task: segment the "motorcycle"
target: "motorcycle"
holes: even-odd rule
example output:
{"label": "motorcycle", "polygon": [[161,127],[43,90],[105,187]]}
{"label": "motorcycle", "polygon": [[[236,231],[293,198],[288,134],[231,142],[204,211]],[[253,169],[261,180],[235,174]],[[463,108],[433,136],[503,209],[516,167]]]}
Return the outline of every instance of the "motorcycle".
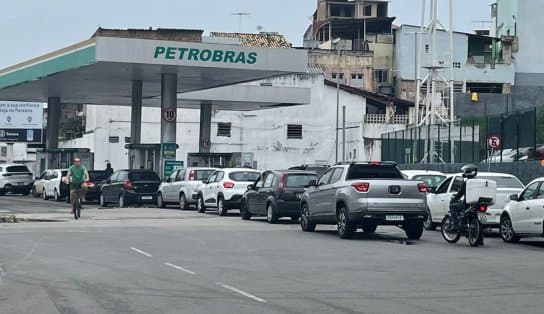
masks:
{"label": "motorcycle", "polygon": [[[480,245],[484,245],[484,229],[479,219],[479,214],[485,214],[488,208],[488,204],[480,202],[476,204],[468,206],[468,208],[458,212],[457,224],[451,215],[455,215],[454,211],[451,210],[443,219],[441,225],[441,232],[444,239],[449,243],[454,243],[458,242],[461,236],[467,236],[469,243],[472,247],[476,247]],[[459,203],[455,204],[453,203],[449,206],[458,206]]]}

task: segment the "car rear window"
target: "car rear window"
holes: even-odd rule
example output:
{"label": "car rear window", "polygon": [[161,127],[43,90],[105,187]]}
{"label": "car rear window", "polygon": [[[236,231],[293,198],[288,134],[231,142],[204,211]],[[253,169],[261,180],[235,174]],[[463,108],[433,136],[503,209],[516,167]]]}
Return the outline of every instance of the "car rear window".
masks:
{"label": "car rear window", "polygon": [[290,174],[286,176],[285,182],[285,186],[288,187],[304,187],[308,185],[311,180],[317,180],[317,175],[307,174]]}
{"label": "car rear window", "polygon": [[100,172],[93,171],[89,171],[89,177],[90,181],[97,182],[103,181],[107,179],[108,179],[107,173],[105,172],[100,171]]}
{"label": "car rear window", "polygon": [[248,171],[239,171],[237,172],[233,172],[229,174],[229,176],[230,180],[242,182],[253,182],[258,180],[260,176],[260,173],[256,172]]}
{"label": "car rear window", "polygon": [[509,188],[522,189],[523,187],[522,183],[517,179],[513,177],[505,176],[504,177],[498,176],[477,176],[477,179],[483,179],[495,181],[497,184],[497,188]]}
{"label": "car rear window", "polygon": [[419,181],[423,181],[428,187],[436,187],[447,177],[440,175],[418,175],[413,177],[413,180]]}
{"label": "car rear window", "polygon": [[153,172],[148,172],[130,172],[129,175],[129,180],[132,181],[160,181],[160,180],[157,174]]}
{"label": "car rear window", "polygon": [[214,170],[196,170],[195,173],[195,180],[200,181],[206,180]]}
{"label": "car rear window", "polygon": [[8,166],[10,167],[6,167],[6,172],[19,173],[28,173],[30,172],[26,166]]}
{"label": "car rear window", "polygon": [[397,167],[393,165],[374,165],[358,164],[350,166],[348,172],[346,180],[369,179],[404,179],[403,175]]}

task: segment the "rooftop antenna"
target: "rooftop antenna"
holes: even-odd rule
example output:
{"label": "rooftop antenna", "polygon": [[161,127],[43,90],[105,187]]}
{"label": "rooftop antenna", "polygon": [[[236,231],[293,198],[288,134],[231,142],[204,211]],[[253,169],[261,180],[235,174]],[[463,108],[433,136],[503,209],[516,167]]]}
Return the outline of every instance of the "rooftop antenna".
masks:
{"label": "rooftop antenna", "polygon": [[250,14],[246,12],[235,12],[231,14],[234,16],[238,16],[239,20],[239,32],[237,33],[241,34],[242,33],[241,28],[242,30],[242,18],[245,16],[249,16]]}

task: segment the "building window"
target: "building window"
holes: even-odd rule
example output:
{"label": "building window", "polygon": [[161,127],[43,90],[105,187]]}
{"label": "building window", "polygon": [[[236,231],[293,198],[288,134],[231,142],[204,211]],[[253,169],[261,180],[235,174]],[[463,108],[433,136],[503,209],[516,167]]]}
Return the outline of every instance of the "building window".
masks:
{"label": "building window", "polygon": [[364,16],[366,17],[370,17],[372,14],[372,6],[370,5],[365,5],[364,10]]}
{"label": "building window", "polygon": [[336,80],[339,75],[339,79],[342,80],[344,79],[344,73],[339,73],[341,74],[336,73],[332,73],[332,79],[335,80]]}
{"label": "building window", "polygon": [[131,143],[131,137],[125,137],[125,143]]}
{"label": "building window", "polygon": [[354,80],[362,80],[363,78],[363,74],[351,74],[351,78]]}
{"label": "building window", "polygon": [[288,124],[287,129],[287,138],[290,139],[302,139],[302,125],[298,124]]}
{"label": "building window", "polygon": [[425,49],[425,53],[429,53],[430,45],[429,44],[425,44],[424,49]]}
{"label": "building window", "polygon": [[231,137],[231,123],[218,123],[218,127],[217,136],[222,137]]}
{"label": "building window", "polygon": [[453,62],[453,68],[461,68],[461,62]]}
{"label": "building window", "polygon": [[376,69],[377,70],[374,70],[375,81],[378,83],[384,83],[389,82],[388,76],[388,72],[389,73],[387,69],[383,70],[380,70]]}
{"label": "building window", "polygon": [[119,137],[117,136],[110,136],[109,139],[109,143],[119,143]]}

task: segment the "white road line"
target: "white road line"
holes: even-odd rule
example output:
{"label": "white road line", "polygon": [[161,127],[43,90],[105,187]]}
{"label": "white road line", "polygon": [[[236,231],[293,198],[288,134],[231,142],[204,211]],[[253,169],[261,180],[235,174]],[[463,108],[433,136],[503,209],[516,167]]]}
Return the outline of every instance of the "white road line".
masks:
{"label": "white road line", "polygon": [[138,249],[134,247],[131,247],[131,251],[132,250],[143,255],[148,257],[152,257],[152,255],[144,251]]}
{"label": "white road line", "polygon": [[177,265],[167,262],[163,264],[165,265],[175,269],[185,272],[192,275],[194,275],[198,274],[190,270]]}
{"label": "white road line", "polygon": [[258,302],[264,303],[268,302],[264,299],[263,299],[251,294],[236,288],[225,284],[220,283],[216,283],[217,285],[229,290],[237,293],[244,296],[249,298]]}

